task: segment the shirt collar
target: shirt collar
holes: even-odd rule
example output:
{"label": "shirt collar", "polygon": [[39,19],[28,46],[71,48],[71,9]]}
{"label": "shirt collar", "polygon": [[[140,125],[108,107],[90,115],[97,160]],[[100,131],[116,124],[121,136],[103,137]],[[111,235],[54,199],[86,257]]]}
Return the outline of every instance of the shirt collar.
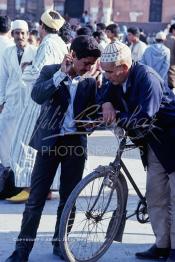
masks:
{"label": "shirt collar", "polygon": [[74,81],[78,82],[79,80],[80,82],[81,76],[77,76],[72,79],[68,74],[64,81],[65,86],[66,85],[70,85],[68,84],[71,83]]}

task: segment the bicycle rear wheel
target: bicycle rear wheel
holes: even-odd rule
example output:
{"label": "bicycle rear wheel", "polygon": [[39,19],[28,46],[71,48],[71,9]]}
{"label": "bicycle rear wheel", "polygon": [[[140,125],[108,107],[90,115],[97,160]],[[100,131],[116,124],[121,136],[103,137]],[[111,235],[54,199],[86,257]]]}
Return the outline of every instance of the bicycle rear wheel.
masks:
{"label": "bicycle rear wheel", "polygon": [[67,261],[74,262],[74,261],[83,262],[97,261],[106,251],[108,249],[121,226],[123,214],[125,214],[126,202],[126,189],[124,187],[122,182],[124,178],[121,174],[117,175],[108,169],[107,173],[106,170],[98,172],[98,169],[84,178],[74,189],[69,197],[62,214],[60,226],[60,245],[63,255]]}

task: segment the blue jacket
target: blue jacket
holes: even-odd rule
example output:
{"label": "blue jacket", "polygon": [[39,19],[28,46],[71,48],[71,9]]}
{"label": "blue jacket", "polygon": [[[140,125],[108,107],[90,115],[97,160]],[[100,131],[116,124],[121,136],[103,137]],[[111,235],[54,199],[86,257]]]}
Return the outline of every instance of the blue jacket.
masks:
{"label": "blue jacket", "polygon": [[[48,149],[56,145],[59,134],[64,121],[65,116],[69,103],[70,95],[68,89],[66,85],[66,79],[61,82],[58,88],[54,85],[53,81],[53,77],[54,73],[58,71],[61,65],[47,65],[49,66],[44,66],[34,86],[31,94],[32,98],[36,103],[41,104],[41,112],[34,129],[30,142],[30,146],[34,148],[39,151],[43,149]],[[83,78],[83,76],[78,85],[74,101],[74,115],[75,119],[86,119],[91,117],[95,114],[96,110],[96,83],[94,79],[90,78]],[[77,131],[81,141],[81,145],[86,148],[87,141],[86,134],[87,133],[85,128],[77,124]]]}
{"label": "blue jacket", "polygon": [[[108,91],[103,98],[104,102],[111,101],[115,108],[120,111],[118,114],[118,124],[125,129],[130,130],[129,134],[134,143],[143,147],[144,156],[143,159],[145,165],[147,164],[146,153],[147,145],[149,144],[155,153],[160,162],[168,173],[175,171],[175,96],[173,93],[165,83],[155,71],[149,67],[139,63],[135,63],[131,67],[126,87],[126,93],[123,92],[123,86],[108,85]],[[138,138],[138,131],[142,134],[145,129],[149,133],[143,138]],[[135,128],[142,125],[141,130]],[[143,127],[149,124],[149,128]]]}
{"label": "blue jacket", "polygon": [[165,46],[164,44],[160,43],[155,43],[157,44],[150,45],[145,51],[141,60],[141,64],[142,63],[151,67],[152,67],[166,82],[168,78],[167,76],[170,65],[170,49]]}

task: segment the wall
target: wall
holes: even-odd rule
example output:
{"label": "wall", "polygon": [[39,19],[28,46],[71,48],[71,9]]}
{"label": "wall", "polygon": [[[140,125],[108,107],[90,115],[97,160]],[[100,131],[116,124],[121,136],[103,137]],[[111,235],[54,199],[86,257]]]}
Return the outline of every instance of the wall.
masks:
{"label": "wall", "polygon": [[85,0],[84,10],[88,10],[91,16],[92,21],[103,22],[107,24],[111,21],[112,12],[112,8],[113,0],[92,0],[94,1],[89,0]]}
{"label": "wall", "polygon": [[[97,0],[85,0],[85,10],[88,10],[91,14],[93,19],[96,20],[96,17],[99,12],[100,8],[99,7],[99,2],[103,2],[103,10],[98,18],[98,20],[100,16],[101,21],[105,20],[109,21],[110,12],[109,7],[110,9],[112,5],[112,15],[111,17],[113,21],[122,22],[132,22],[145,23],[149,22],[149,16],[150,0]],[[163,0],[162,23],[166,23],[170,22],[173,17],[175,17],[175,1],[173,0]]]}
{"label": "wall", "polygon": [[149,8],[150,0],[139,1],[137,0],[127,0],[123,1],[123,0],[118,1],[114,0],[113,6],[114,6],[113,19],[114,21],[123,22],[123,21],[130,22],[147,22],[148,20],[149,12]]}
{"label": "wall", "polygon": [[171,20],[172,19],[175,17],[175,1],[173,0],[164,0],[163,3],[162,21],[162,22],[169,23]]}
{"label": "wall", "polygon": [[[91,15],[93,21],[102,21],[108,24],[111,19],[117,22],[132,22],[145,23],[149,22],[149,12],[150,0],[93,0],[84,0],[84,10],[88,10]],[[169,23],[175,16],[175,0],[163,0],[162,23]],[[7,7],[7,1],[8,3],[8,14],[13,18],[15,17],[14,4],[15,0],[0,0],[0,14],[5,14]],[[56,2],[59,10],[63,13],[64,4],[65,0],[34,0],[38,3],[39,9],[42,9],[42,2],[44,1],[44,3],[47,8],[53,6],[53,2]]]}
{"label": "wall", "polygon": [[0,10],[3,12],[5,12],[7,8],[7,0],[0,0]]}

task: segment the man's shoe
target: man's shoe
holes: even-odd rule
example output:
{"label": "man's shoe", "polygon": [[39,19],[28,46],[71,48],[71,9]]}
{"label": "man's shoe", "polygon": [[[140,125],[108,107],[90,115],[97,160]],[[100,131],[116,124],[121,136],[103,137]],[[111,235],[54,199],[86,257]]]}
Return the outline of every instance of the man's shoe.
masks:
{"label": "man's shoe", "polygon": [[135,254],[136,258],[140,259],[155,260],[166,260],[168,258],[170,251],[170,249],[168,248],[159,248],[155,245],[154,244],[151,248],[144,252],[139,252]]}
{"label": "man's shoe", "polygon": [[175,249],[171,249],[169,255],[168,260],[167,258],[166,262],[175,262]]}
{"label": "man's shoe", "polygon": [[15,250],[10,257],[5,260],[5,262],[27,262],[28,261],[28,257],[23,255],[19,250]]}
{"label": "man's shoe", "polygon": [[58,246],[54,245],[53,249],[53,253],[55,256],[59,256],[63,261],[64,259],[64,257],[63,257],[59,244]]}
{"label": "man's shoe", "polygon": [[7,201],[13,203],[24,203],[28,200],[29,196],[29,192],[26,190],[22,190],[20,193],[10,198],[6,198]]}

